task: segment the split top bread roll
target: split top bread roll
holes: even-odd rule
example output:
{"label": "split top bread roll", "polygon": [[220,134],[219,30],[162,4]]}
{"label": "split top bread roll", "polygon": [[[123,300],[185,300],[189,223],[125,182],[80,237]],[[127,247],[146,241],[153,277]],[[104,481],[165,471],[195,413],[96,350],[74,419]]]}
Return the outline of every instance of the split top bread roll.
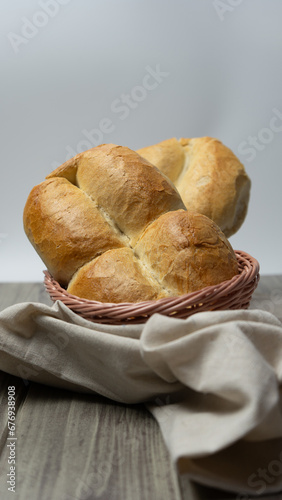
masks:
{"label": "split top bread roll", "polygon": [[203,214],[210,218],[218,225],[228,238],[240,228],[246,216],[249,200],[251,183],[243,165],[230,149],[223,145],[219,140],[207,137],[188,139],[182,138],[178,140],[174,138],[137,150],[140,155],[149,161],[170,178],[178,190],[187,208]]}
{"label": "split top bread roll", "polygon": [[179,194],[170,180],[155,167],[135,152],[125,147],[109,144],[99,146],[76,156],[51,173],[42,183],[32,189],[25,206],[23,216],[25,232],[53,277],[73,295],[103,302],[138,302],[183,294],[228,280],[238,273],[237,259],[229,242],[216,224],[204,215],[187,211]]}

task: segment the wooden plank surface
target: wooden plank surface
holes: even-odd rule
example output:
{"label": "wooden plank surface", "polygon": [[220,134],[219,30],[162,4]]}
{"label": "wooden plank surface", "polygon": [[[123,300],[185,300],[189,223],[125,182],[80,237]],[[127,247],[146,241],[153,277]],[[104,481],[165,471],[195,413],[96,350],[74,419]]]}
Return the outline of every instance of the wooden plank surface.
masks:
{"label": "wooden plank surface", "polygon": [[[20,380],[7,376],[2,378],[2,385],[4,389],[9,385],[15,385],[19,401],[16,423],[17,448],[17,499],[40,499],[81,500],[85,498],[113,499],[118,498],[130,499],[134,498],[141,499],[162,499],[181,498],[176,474],[171,465],[157,425],[142,405],[131,407],[115,403],[100,397],[76,394],[62,390],[46,387],[33,383],[24,391]],[[0,469],[3,473],[7,468],[7,455],[2,453],[0,461]],[[7,487],[1,483],[1,500]]]}
{"label": "wooden plank surface", "polygon": [[[240,500],[237,495],[201,487],[192,483],[185,477],[179,477],[171,463],[157,423],[143,405],[122,405],[98,396],[84,395],[27,382],[0,371],[0,499],[33,500],[89,500],[93,499],[152,500]],[[16,494],[7,491],[8,456],[7,439],[7,390],[10,385],[15,385],[17,414],[16,421]],[[263,276],[254,295],[251,308],[260,308],[270,311],[282,320],[282,276]],[[51,304],[42,284],[33,283],[0,284],[0,310],[19,302],[33,301]],[[273,495],[268,500],[282,500],[282,495]]]}

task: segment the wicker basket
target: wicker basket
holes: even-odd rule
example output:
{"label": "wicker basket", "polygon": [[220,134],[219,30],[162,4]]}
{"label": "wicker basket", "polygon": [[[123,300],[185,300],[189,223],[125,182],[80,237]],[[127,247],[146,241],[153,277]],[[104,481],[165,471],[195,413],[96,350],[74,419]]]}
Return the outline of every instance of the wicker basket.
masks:
{"label": "wicker basket", "polygon": [[50,296],[53,301],[60,300],[73,311],[84,318],[93,322],[111,324],[122,324],[145,323],[149,317],[156,313],[179,318],[186,318],[197,312],[204,311],[234,309],[248,309],[252,295],[259,281],[259,264],[256,259],[242,251],[235,251],[239,267],[239,274],[235,276],[230,280],[221,283],[215,286],[206,287],[202,290],[187,294],[181,296],[141,302],[135,303],[122,303],[118,304],[106,303],[80,298],[70,294],[55,281],[48,271],[44,271],[45,276],[44,281],[45,287]]}

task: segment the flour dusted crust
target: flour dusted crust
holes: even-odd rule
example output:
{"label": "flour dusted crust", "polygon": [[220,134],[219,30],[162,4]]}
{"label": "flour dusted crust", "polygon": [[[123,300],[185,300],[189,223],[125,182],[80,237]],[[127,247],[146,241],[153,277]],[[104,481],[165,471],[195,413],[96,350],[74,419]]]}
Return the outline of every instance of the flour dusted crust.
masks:
{"label": "flour dusted crust", "polygon": [[205,216],[186,209],[179,193],[170,179],[139,154],[125,147],[108,144],[99,146],[78,155],[55,170],[41,183],[33,188],[25,205],[23,217],[26,234],[53,277],[73,295],[103,302],[138,302],[183,294],[228,280],[238,273],[238,264],[233,250],[225,236],[216,224]]}
{"label": "flour dusted crust", "polygon": [[228,238],[239,230],[246,216],[249,200],[251,183],[243,165],[230,149],[216,139],[208,137],[187,139],[183,138],[179,140],[175,138],[169,139],[154,145],[137,150],[140,155],[149,161],[170,178],[179,192],[187,209],[206,215],[218,225]]}

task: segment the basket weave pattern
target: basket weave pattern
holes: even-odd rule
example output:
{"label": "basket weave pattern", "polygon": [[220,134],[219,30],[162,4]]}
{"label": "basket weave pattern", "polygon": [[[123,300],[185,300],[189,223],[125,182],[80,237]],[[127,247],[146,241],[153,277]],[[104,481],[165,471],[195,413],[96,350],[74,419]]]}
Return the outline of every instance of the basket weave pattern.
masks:
{"label": "basket weave pattern", "polygon": [[259,262],[244,251],[235,251],[239,267],[239,274],[233,277],[231,280],[225,281],[215,286],[208,286],[198,291],[180,296],[135,303],[120,303],[118,304],[106,303],[80,298],[70,294],[55,281],[48,271],[44,271],[44,282],[46,290],[53,301],[60,300],[73,311],[84,318],[93,322],[111,324],[145,323],[149,317],[156,313],[179,318],[186,318],[197,312],[204,311],[235,309],[248,309],[252,295],[259,281]]}

